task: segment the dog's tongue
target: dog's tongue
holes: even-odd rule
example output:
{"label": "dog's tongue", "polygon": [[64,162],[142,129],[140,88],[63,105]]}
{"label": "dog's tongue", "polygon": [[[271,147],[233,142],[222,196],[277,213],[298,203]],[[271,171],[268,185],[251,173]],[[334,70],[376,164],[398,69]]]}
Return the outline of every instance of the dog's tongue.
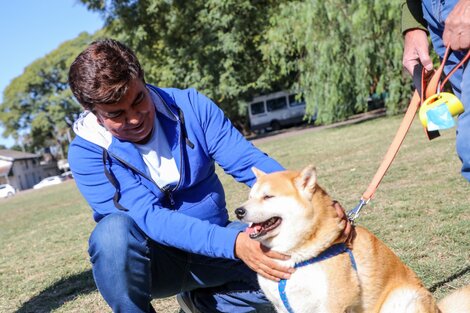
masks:
{"label": "dog's tongue", "polygon": [[248,235],[256,233],[259,233],[262,229],[262,223],[254,223],[247,227],[245,231]]}

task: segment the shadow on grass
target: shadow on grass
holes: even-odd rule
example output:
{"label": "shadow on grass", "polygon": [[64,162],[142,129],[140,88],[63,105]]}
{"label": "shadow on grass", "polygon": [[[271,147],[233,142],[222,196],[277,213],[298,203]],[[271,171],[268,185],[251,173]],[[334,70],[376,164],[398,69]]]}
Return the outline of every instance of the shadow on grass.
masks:
{"label": "shadow on grass", "polygon": [[15,313],[29,313],[50,312],[60,307],[65,303],[80,295],[85,295],[93,292],[97,289],[94,282],[91,269],[84,272],[59,280],[51,286],[45,289],[22,305]]}
{"label": "shadow on grass", "polygon": [[468,273],[470,273],[470,266],[468,266],[463,269],[444,279],[432,285],[429,289],[429,291],[433,293],[434,292],[439,288],[452,281]]}

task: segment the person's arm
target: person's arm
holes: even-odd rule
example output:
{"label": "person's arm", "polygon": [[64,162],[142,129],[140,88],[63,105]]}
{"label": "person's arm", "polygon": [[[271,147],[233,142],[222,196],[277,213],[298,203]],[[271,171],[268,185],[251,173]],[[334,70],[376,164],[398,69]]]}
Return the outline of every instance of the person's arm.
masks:
{"label": "person's arm", "polygon": [[208,152],[211,158],[217,162],[225,172],[233,177],[239,182],[244,183],[250,187],[253,185],[256,179],[251,169],[253,167],[259,168],[267,173],[284,170],[283,166],[260,150],[247,140],[243,136],[231,123],[220,108],[210,99],[193,89],[188,90],[191,105],[204,134]]}
{"label": "person's arm", "polygon": [[427,32],[427,24],[423,16],[422,7],[421,1],[411,0],[406,0],[401,3],[402,15],[401,25],[402,29],[402,34],[404,34],[408,31],[414,29],[420,29]]}
{"label": "person's arm", "polygon": [[426,23],[423,17],[421,1],[417,1],[407,0],[402,3],[402,32],[404,36],[404,49],[402,62],[405,69],[412,75],[414,67],[420,62],[426,70],[430,71],[433,67],[432,61],[429,54],[429,48],[428,35],[426,27]]}
{"label": "person's arm", "polygon": [[80,138],[76,138],[72,143],[69,150],[69,160],[77,186],[88,203],[97,214],[103,216],[112,213],[121,212],[130,216],[148,237],[157,242],[183,250],[208,256],[235,259],[234,247],[239,231],[235,229],[226,228],[182,214],[176,211],[167,209],[160,204],[159,200],[145,185],[142,178],[120,163],[116,159],[112,159],[113,165],[110,169],[119,184],[120,194],[119,203],[130,211],[120,211],[114,207],[113,197],[115,193],[115,188],[104,174],[102,158],[102,147],[91,144]]}
{"label": "person's arm", "polygon": [[448,16],[445,22],[445,26],[443,36],[443,41],[446,46],[449,44],[452,50],[468,50],[470,47],[470,0],[460,0]]}
{"label": "person's arm", "polygon": [[[266,172],[280,171],[285,169],[279,163],[255,147],[251,142],[247,141],[231,123],[219,107],[214,104],[212,100],[190,88],[189,93],[191,105],[205,136],[205,141],[207,145],[207,150],[210,156],[223,168],[226,173],[231,175],[238,181],[246,184],[251,187],[254,183],[256,179],[251,169],[252,167],[256,167]],[[251,239],[245,232],[240,232],[237,237],[234,248],[235,255],[257,273],[269,279],[276,280],[289,278],[294,269],[286,266],[282,266],[274,259],[283,260],[290,258],[280,253],[270,250],[262,245],[258,241]]]}

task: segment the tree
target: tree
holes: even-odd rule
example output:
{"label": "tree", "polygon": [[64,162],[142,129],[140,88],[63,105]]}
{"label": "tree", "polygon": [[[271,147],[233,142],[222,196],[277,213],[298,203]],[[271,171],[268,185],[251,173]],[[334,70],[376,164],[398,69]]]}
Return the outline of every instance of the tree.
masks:
{"label": "tree", "polygon": [[282,1],[263,0],[259,1],[239,0],[199,0],[189,1],[143,0],[139,1],[125,0],[104,1],[100,0],[81,0],[92,10],[97,10],[104,14],[115,37],[127,43],[138,55],[145,70],[147,81],[162,86],[172,86],[181,88],[194,87],[216,101],[236,123],[240,115],[238,101],[264,89],[268,90],[275,85],[287,81],[278,75],[266,75],[267,65],[259,48],[270,19],[270,14]]}
{"label": "tree", "polygon": [[10,135],[17,140],[22,137],[27,137],[28,142],[23,144],[29,151],[34,152],[43,147],[57,144],[61,145],[63,157],[68,144],[66,140],[67,132],[69,127],[65,121],[66,117],[71,117],[81,111],[80,106],[73,98],[67,82],[69,66],[75,58],[95,37],[83,32],[75,39],[64,43],[55,50],[26,67],[23,74],[13,80],[6,88],[3,95],[3,102],[0,107],[3,113],[0,117],[0,122],[5,128],[2,136]]}
{"label": "tree", "polygon": [[367,98],[374,93],[387,93],[386,106],[389,113],[397,113],[407,101],[409,94],[407,78],[402,75],[402,40],[400,30],[400,1],[382,1],[360,0],[353,1],[331,0],[329,1],[293,1],[280,5],[276,18],[271,19],[271,27],[266,34],[266,42],[262,50],[272,66],[285,75],[291,73],[298,73],[297,88],[303,92],[307,101],[308,112],[311,116],[318,109],[318,121],[328,123],[345,118],[357,112],[367,111]]}

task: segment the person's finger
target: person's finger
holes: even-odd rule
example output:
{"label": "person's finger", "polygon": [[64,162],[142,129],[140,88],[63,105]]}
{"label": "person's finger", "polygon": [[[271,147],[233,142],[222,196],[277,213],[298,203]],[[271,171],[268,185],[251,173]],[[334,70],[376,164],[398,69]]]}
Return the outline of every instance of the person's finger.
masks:
{"label": "person's finger", "polygon": [[266,251],[263,251],[265,255],[269,257],[270,258],[282,260],[287,260],[291,257],[288,255],[284,254],[271,250],[268,249],[262,246],[262,249],[267,249]]}
{"label": "person's finger", "polygon": [[276,277],[265,272],[265,271],[260,270],[256,272],[258,273],[256,274],[258,274],[268,279],[278,282],[280,281],[280,278]]}
{"label": "person's finger", "polygon": [[415,59],[407,59],[409,60],[404,60],[403,63],[404,68],[411,74],[413,74],[413,71],[416,65],[420,63]]}
{"label": "person's finger", "polygon": [[[258,273],[263,272],[270,276],[275,277],[279,279],[289,279],[291,276],[291,272],[287,272],[282,269],[288,269],[285,267],[277,267],[275,263],[274,265],[273,263],[270,264],[260,263]],[[294,268],[289,271],[294,271]]]}
{"label": "person's finger", "polygon": [[450,35],[451,31],[448,29],[451,27],[446,27],[444,30],[442,38],[443,42],[445,46],[448,46],[450,42]]}
{"label": "person's finger", "polygon": [[[428,49],[417,49],[418,56],[420,61],[423,66],[427,71],[431,71],[433,69],[433,65]],[[413,67],[412,71],[414,69],[414,65]]]}
{"label": "person's finger", "polygon": [[277,272],[287,274],[292,273],[296,270],[292,267],[291,267],[284,265],[278,263],[278,262],[272,260],[275,259],[279,259],[278,256],[282,256],[285,260],[286,259],[291,258],[288,256],[285,258],[286,256],[281,254],[276,255],[271,252],[264,255],[266,256],[266,257],[260,261],[259,267],[267,266],[269,268]]}

